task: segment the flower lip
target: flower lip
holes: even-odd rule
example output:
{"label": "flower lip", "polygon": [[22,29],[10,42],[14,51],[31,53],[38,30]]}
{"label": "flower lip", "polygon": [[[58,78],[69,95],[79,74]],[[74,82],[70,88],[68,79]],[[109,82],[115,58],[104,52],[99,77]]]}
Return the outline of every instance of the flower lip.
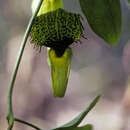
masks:
{"label": "flower lip", "polygon": [[59,50],[57,49],[62,49],[66,48],[73,43],[79,40],[80,38],[83,34],[83,26],[80,19],[82,17],[78,14],[68,12],[63,9],[60,8],[54,11],[49,12],[45,14],[43,14],[35,18],[33,24],[30,34],[31,38],[31,42],[35,44],[35,45],[42,46],[50,47]]}

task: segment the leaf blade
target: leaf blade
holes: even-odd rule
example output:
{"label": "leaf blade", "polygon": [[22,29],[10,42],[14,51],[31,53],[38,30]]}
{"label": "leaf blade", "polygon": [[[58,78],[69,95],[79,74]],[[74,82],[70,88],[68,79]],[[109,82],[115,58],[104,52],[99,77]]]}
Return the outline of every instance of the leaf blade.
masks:
{"label": "leaf blade", "polygon": [[91,103],[86,109],[77,116],[71,121],[65,124],[64,125],[57,128],[51,129],[54,130],[59,130],[59,128],[67,128],[72,127],[76,128],[81,122],[88,113],[88,111],[89,113],[91,109],[92,111],[92,109],[96,104],[99,100],[101,96],[102,95],[98,95]]}
{"label": "leaf blade", "polygon": [[109,44],[112,45],[116,45],[120,38],[121,28],[121,13],[120,0],[78,0],[80,1],[80,5],[83,12],[86,17],[89,24],[93,31],[102,38]]}
{"label": "leaf blade", "polygon": [[93,126],[91,124],[87,124],[87,125],[80,127],[72,127],[60,128],[54,129],[57,130],[93,130]]}

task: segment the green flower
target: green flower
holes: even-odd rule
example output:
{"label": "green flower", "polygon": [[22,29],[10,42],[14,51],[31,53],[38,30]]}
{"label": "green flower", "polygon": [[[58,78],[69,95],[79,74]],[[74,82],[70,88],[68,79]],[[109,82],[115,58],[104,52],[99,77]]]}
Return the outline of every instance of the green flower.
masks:
{"label": "green flower", "polygon": [[[43,46],[48,47],[48,64],[50,68],[51,72],[52,86],[53,92],[53,96],[58,97],[63,97],[65,94],[67,86],[70,70],[72,54],[72,49],[68,47],[73,43],[78,41],[83,35],[83,27],[81,21],[81,16],[78,14],[73,13],[65,11],[63,8],[62,0],[44,0],[44,1],[39,12],[37,17],[34,19],[32,27],[30,34],[31,38],[31,42],[35,45],[41,48]],[[37,0],[34,0],[33,2],[32,9],[34,12],[35,8],[34,6],[36,1],[37,4]]]}
{"label": "green flower", "polygon": [[83,33],[83,27],[80,19],[80,15],[78,14],[68,12],[63,9],[59,8],[54,11],[49,12],[41,15],[35,18],[34,22],[33,23],[32,29],[30,34],[32,39],[31,42],[35,44],[36,45],[40,46],[44,46],[52,48],[56,51],[58,55],[56,56],[62,56],[62,55],[64,52],[65,48],[66,48],[73,43],[79,40]]}

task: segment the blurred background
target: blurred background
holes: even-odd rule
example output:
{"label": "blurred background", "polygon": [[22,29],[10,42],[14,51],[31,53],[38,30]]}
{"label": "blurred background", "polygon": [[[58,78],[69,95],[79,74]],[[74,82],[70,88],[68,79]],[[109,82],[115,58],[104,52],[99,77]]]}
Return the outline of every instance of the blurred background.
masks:
{"label": "blurred background", "polygon": [[[122,29],[121,38],[118,45],[113,47],[108,45],[92,31],[86,21],[84,21],[85,30],[88,40],[81,39],[82,44],[72,44],[73,55],[69,80],[65,97],[61,99],[55,98],[52,95],[50,70],[47,64],[47,59],[46,48],[42,48],[40,54],[37,50],[33,49],[33,45],[27,42],[16,80],[13,96],[13,107],[15,116],[33,123],[46,130],[59,126],[71,120],[85,108],[98,94],[102,94],[102,97],[100,101],[96,106],[88,115],[81,124],[82,125],[89,123],[93,124],[95,130],[130,130],[130,67],[130,9],[125,0],[121,0],[122,14],[123,18],[122,23]],[[9,83],[14,65],[16,60],[22,39],[30,17],[31,17],[31,0],[0,0],[0,130],[6,130],[8,125],[6,120],[7,110],[7,96]],[[81,15],[81,12],[78,0],[63,0],[64,4],[64,8],[70,11],[80,13]],[[33,130],[31,128],[19,123],[15,123],[13,130]]]}

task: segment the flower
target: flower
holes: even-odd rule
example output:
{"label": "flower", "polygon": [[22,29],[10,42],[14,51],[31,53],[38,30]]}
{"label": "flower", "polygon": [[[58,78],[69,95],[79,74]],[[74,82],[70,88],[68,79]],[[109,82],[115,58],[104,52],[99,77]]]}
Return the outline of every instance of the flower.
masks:
{"label": "flower", "polygon": [[[79,40],[83,33],[83,27],[80,18],[81,18],[79,14],[72,13],[68,12],[61,8],[54,10],[36,17],[34,20],[32,28],[30,35],[31,35],[31,42],[35,44],[36,45],[40,46],[44,46],[52,48],[57,51],[58,56],[62,56],[62,53],[63,55],[65,49],[70,45],[75,42]],[[58,51],[60,51],[59,55],[58,52]]]}

